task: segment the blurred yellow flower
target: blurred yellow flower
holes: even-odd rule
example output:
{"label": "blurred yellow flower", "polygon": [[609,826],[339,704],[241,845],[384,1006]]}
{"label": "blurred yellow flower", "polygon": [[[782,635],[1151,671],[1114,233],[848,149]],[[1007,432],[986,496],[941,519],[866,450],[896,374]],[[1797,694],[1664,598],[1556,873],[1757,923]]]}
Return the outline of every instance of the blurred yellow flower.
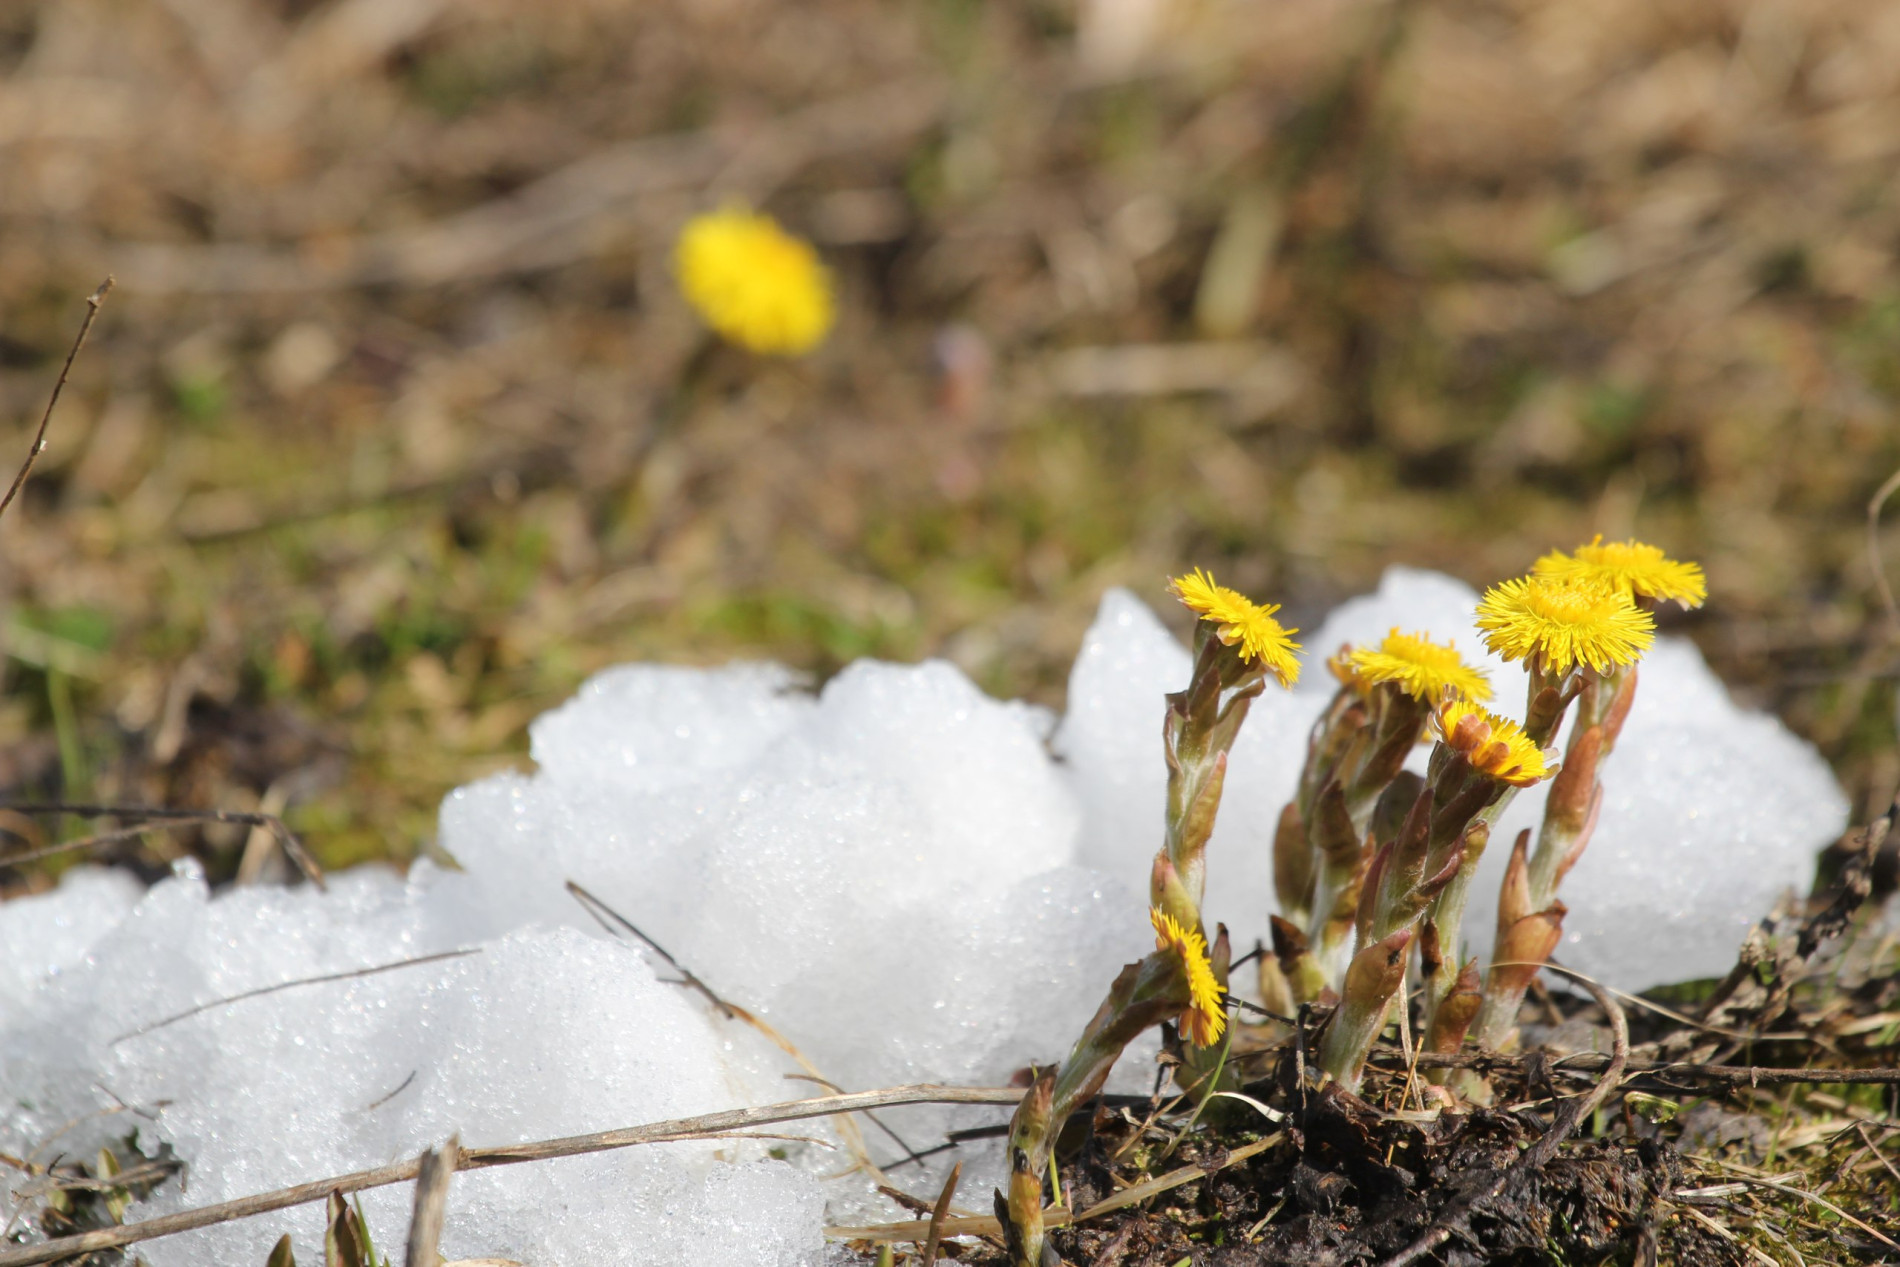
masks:
{"label": "blurred yellow flower", "polygon": [[1170,581],[1170,592],[1204,620],[1217,625],[1216,635],[1225,646],[1239,645],[1239,655],[1245,664],[1257,659],[1288,688],[1297,681],[1300,667],[1295,654],[1301,646],[1290,637],[1299,630],[1283,628],[1272,616],[1280,608],[1274,604],[1256,604],[1233,589],[1217,585],[1211,575],[1198,570]]}
{"label": "blurred yellow flower", "polygon": [[1355,685],[1363,683],[1365,687],[1390,682],[1419,701],[1436,704],[1448,691],[1478,701],[1488,700],[1493,693],[1484,672],[1465,664],[1452,643],[1436,644],[1423,634],[1404,634],[1394,627],[1377,649],[1357,649],[1349,655]]}
{"label": "blurred yellow flower", "polygon": [[1433,726],[1445,743],[1463,756],[1472,767],[1494,780],[1520,787],[1530,786],[1555,772],[1544,752],[1528,737],[1518,723],[1489,712],[1465,699],[1450,699],[1440,705],[1433,715]]}
{"label": "blurred yellow flower", "polygon": [[684,296],[711,328],[729,340],[757,353],[790,356],[808,352],[824,339],[835,319],[830,278],[812,245],[784,231],[770,216],[730,208],[693,217],[682,231],[675,248],[675,270]]}
{"label": "blurred yellow flower", "polygon": [[1686,609],[1700,606],[1707,597],[1705,575],[1698,564],[1668,559],[1660,548],[1633,540],[1605,544],[1599,533],[1591,543],[1578,547],[1573,556],[1555,550],[1537,561],[1533,571],[1542,577],[1598,579],[1639,600],[1674,601]]}
{"label": "blurred yellow flower", "polygon": [[1491,651],[1513,661],[1536,657],[1548,671],[1561,674],[1582,663],[1601,674],[1632,663],[1654,642],[1654,617],[1635,605],[1629,594],[1597,579],[1534,575],[1499,583],[1486,592],[1477,610],[1477,625]]}
{"label": "blurred yellow flower", "polygon": [[1187,980],[1190,1005],[1182,1014],[1179,1022],[1184,1036],[1197,1047],[1208,1047],[1219,1041],[1225,1029],[1226,1016],[1220,988],[1214,977],[1204,938],[1198,931],[1187,931],[1171,916],[1156,907],[1151,909],[1151,921],[1156,934],[1156,950],[1171,952],[1179,957]]}

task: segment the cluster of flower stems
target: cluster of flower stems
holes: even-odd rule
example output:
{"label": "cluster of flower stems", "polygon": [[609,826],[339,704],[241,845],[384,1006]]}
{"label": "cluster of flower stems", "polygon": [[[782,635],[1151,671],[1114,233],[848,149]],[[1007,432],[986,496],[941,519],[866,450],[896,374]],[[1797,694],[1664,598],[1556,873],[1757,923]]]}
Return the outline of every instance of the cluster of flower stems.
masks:
{"label": "cluster of flower stems", "polygon": [[[1476,628],[1491,651],[1525,669],[1527,690],[1522,722],[1487,711],[1491,685],[1448,644],[1394,629],[1378,647],[1343,647],[1327,664],[1340,685],[1313,728],[1298,785],[1275,830],[1273,949],[1260,959],[1258,987],[1266,1011],[1288,1016],[1305,1004],[1324,1016],[1318,1075],[1356,1092],[1374,1040],[1418,999],[1419,1036],[1426,1050],[1451,1053],[1470,1040],[1495,1050],[1512,1046],[1522,996],[1561,938],[1565,908],[1556,891],[1588,845],[1602,801],[1600,776],[1634,700],[1637,660],[1653,639],[1655,608],[1664,601],[1697,606],[1707,594],[1700,570],[1639,542],[1604,543],[1599,539],[1568,554],[1553,551],[1522,578],[1493,586],[1477,608]],[[1164,752],[1168,774],[1164,833],[1149,879],[1155,951],[1123,970],[1062,1065],[1041,1072],[1016,1112],[1008,1137],[1009,1191],[995,1196],[1016,1267],[1046,1267],[1043,1197],[1054,1141],[1071,1112],[1094,1097],[1127,1044],[1153,1025],[1172,1025],[1179,1037],[1175,1082],[1201,1101],[1231,1083],[1230,946],[1224,925],[1208,941],[1201,917],[1206,859],[1235,738],[1270,677],[1289,688],[1299,676],[1299,648],[1274,612],[1197,571],[1172,581],[1171,591],[1197,615],[1193,665],[1186,688],[1165,697]],[[1473,876],[1499,818],[1518,789],[1551,780],[1542,827],[1511,842],[1488,971],[1461,953],[1462,919]],[[1423,775],[1407,767],[1415,748],[1432,743]],[[1469,1079],[1446,1090],[1483,1099],[1483,1083]],[[1571,722],[1560,765],[1555,743],[1567,717]]]}

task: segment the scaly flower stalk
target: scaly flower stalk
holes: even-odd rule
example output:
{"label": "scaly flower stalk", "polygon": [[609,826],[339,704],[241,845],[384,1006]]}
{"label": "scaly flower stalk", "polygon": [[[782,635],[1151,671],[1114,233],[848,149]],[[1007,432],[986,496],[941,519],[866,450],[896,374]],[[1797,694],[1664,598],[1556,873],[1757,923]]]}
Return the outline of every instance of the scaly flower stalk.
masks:
{"label": "scaly flower stalk", "polygon": [[1526,727],[1464,702],[1453,700],[1439,707],[1432,722],[1442,741],[1433,754],[1433,765],[1457,762],[1481,774],[1490,786],[1490,795],[1472,814],[1456,870],[1430,897],[1423,919],[1430,943],[1442,949],[1425,963],[1425,1030],[1437,1028],[1439,1010],[1458,987],[1460,969],[1458,958],[1463,918],[1471,882],[1497,820],[1518,790],[1549,777],[1554,771],[1549,750],[1539,746]]}
{"label": "scaly flower stalk", "polygon": [[1026,1096],[1011,1123],[1011,1193],[996,1195],[1000,1214],[1009,1226],[1010,1254],[1015,1267],[1041,1267],[1044,1237],[1041,1196],[1054,1140],[1073,1109],[1097,1092],[1127,1044],[1152,1025],[1174,1019],[1188,1047],[1179,1081],[1203,1097],[1213,1091],[1214,1052],[1226,1026],[1225,991],[1228,956],[1224,929],[1210,952],[1201,921],[1206,846],[1214,828],[1230,750],[1249,708],[1270,675],[1290,687],[1299,671],[1293,632],[1272,619],[1277,607],[1254,603],[1198,570],[1172,582],[1171,589],[1197,616],[1194,663],[1187,688],[1166,697],[1164,752],[1169,773],[1164,838],[1151,870],[1151,917],[1157,948],[1138,963],[1127,965],[1059,1070],[1049,1077],[1047,1094]]}
{"label": "scaly flower stalk", "polygon": [[[1290,885],[1278,885],[1282,911],[1303,915],[1314,954],[1326,978],[1336,985],[1344,978],[1364,876],[1374,853],[1367,834],[1376,807],[1420,739],[1433,706],[1448,696],[1490,697],[1490,687],[1483,673],[1465,664],[1454,647],[1394,628],[1377,648],[1345,649],[1328,664],[1342,687],[1311,742],[1299,800],[1283,814],[1281,837],[1276,839],[1276,877],[1308,878],[1305,895],[1289,895]],[[1306,847],[1303,858],[1291,859],[1294,819],[1304,827]]]}
{"label": "scaly flower stalk", "polygon": [[[1564,767],[1554,783],[1534,851],[1515,850],[1503,890],[1491,972],[1474,1035],[1486,1047],[1508,1047],[1524,992],[1560,936],[1564,908],[1555,896],[1563,878],[1583,854],[1594,831],[1602,800],[1600,769],[1614,747],[1634,699],[1638,672],[1633,657],[1580,672],[1582,682]],[[1632,540],[1604,545],[1600,536],[1571,555],[1556,551],[1538,560],[1534,575],[1558,584],[1600,587],[1647,616],[1665,600],[1687,608],[1701,605],[1707,593],[1700,566],[1668,559],[1659,548]]]}
{"label": "scaly flower stalk", "polygon": [[[1467,858],[1481,854],[1491,829],[1482,814],[1510,791],[1549,776],[1551,769],[1545,754],[1531,743],[1517,724],[1460,699],[1446,699],[1432,714],[1432,726],[1440,737],[1429,762],[1428,775],[1396,830],[1375,830],[1377,850],[1363,879],[1356,919],[1357,951],[1348,970],[1340,1003],[1321,1051],[1321,1069],[1351,1090],[1356,1090],[1369,1048],[1398,1000],[1405,971],[1401,954],[1397,974],[1377,969],[1379,961],[1373,950],[1407,946],[1423,931],[1426,965],[1436,968],[1442,955],[1444,927],[1421,924],[1430,906],[1465,869]],[[1409,786],[1395,779],[1395,790]]]}
{"label": "scaly flower stalk", "polygon": [[1322,1039],[1319,1061],[1321,1068],[1346,1088],[1357,1091],[1370,1048],[1386,1024],[1391,1004],[1403,985],[1408,953],[1416,932],[1407,927],[1356,952],[1347,969],[1341,1001]]}
{"label": "scaly flower stalk", "polygon": [[[1653,642],[1654,619],[1614,577],[1565,569],[1502,582],[1486,592],[1477,609],[1477,624],[1490,651],[1526,667],[1528,691],[1523,734],[1529,743],[1542,750],[1553,742],[1571,705],[1593,680],[1620,674]],[[1457,985],[1457,947],[1470,886],[1479,858],[1468,854],[1463,871],[1438,895],[1428,916],[1447,949],[1436,973],[1428,978],[1425,995],[1428,1024]],[[1493,826],[1515,795],[1509,791],[1480,816]]]}

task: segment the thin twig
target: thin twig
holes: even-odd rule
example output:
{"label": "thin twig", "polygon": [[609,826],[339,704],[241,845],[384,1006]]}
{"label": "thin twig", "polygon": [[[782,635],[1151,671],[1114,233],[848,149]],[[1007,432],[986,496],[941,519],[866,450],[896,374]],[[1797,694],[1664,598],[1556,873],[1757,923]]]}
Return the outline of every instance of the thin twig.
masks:
{"label": "thin twig", "polygon": [[[1737,1173],[1736,1182],[1769,1189],[1818,1205],[1893,1249],[1900,1250],[1900,1244],[1835,1204],[1818,1195],[1775,1180],[1755,1177]],[[1715,1158],[1708,1158],[1712,1164],[1732,1171],[1736,1169]]]}
{"label": "thin twig", "polygon": [[1267,1008],[1228,993],[1223,999],[1224,1004],[1228,1004],[1288,1026],[1294,1026],[1299,1023],[1295,1018],[1282,1015]]}
{"label": "thin twig", "polygon": [[[829,1116],[888,1106],[929,1103],[1015,1106],[1024,1093],[1022,1088],[961,1088],[930,1084],[913,1085],[733,1110],[627,1128],[507,1146],[459,1150],[457,1170],[466,1171],[608,1151],[637,1145],[728,1137],[744,1127]],[[346,1194],[414,1180],[421,1170],[419,1158],[319,1180],[128,1225],[97,1230],[0,1252],[0,1267],[31,1267],[327,1199],[332,1192]]]}
{"label": "thin twig", "polygon": [[51,417],[68,378],[72,365],[85,342],[106,296],[114,286],[116,280],[110,274],[87,300],[87,311],[75,340],[69,351],[45,408],[32,446],[26,459],[0,503],[0,515],[4,514],[23,486],[38,458],[46,446],[46,437]]}
{"label": "thin twig", "polygon": [[369,967],[292,980],[258,988],[207,1002],[125,1032],[110,1040],[108,1046],[113,1046],[219,1007],[293,988],[360,978],[390,971],[473,955],[482,952],[480,947],[441,952]]}
{"label": "thin twig", "polygon": [[1612,1028],[1613,1052],[1609,1065],[1592,1089],[1563,1103],[1549,1129],[1479,1194],[1461,1203],[1446,1217],[1441,1217],[1430,1230],[1398,1254],[1386,1260],[1381,1267],[1402,1267],[1427,1255],[1451,1239],[1482,1203],[1487,1203],[1543,1168],[1561,1145],[1620,1083],[1628,1057],[1628,1031],[1626,1017],[1610,993],[1591,979],[1570,973],[1579,979],[1608,1017]]}
{"label": "thin twig", "polygon": [[278,816],[258,812],[142,806],[129,806],[58,802],[34,802],[30,803],[0,803],[0,810],[9,810],[26,815],[65,814],[88,818],[111,817],[125,819],[148,820],[155,823],[206,822],[224,823],[267,828],[273,832],[286,853],[310,882],[320,890],[328,891],[322,871],[297,837]]}

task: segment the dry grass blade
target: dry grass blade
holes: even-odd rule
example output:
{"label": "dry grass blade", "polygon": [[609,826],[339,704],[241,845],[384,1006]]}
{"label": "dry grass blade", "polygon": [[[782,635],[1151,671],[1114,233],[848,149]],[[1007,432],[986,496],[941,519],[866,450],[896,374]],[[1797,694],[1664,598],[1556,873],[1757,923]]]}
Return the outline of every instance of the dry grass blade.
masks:
{"label": "dry grass blade", "polygon": [[[725,999],[672,954],[618,910],[570,878],[563,886],[606,931],[613,935],[631,934],[680,974],[683,984],[701,994],[723,1017],[745,1023],[761,1033],[795,1061],[810,1080],[835,1093],[842,1093],[841,1088],[822,1074],[803,1052],[777,1029],[744,1008]],[[872,1160],[861,1130],[850,1115],[840,1115],[834,1122],[842,1139],[854,1158],[854,1169],[869,1174],[880,1187],[891,1187],[889,1179]],[[867,1112],[870,1119],[895,1140],[914,1161],[917,1154],[888,1127]]]}
{"label": "dry grass blade", "polygon": [[[1900,1085],[1900,1069],[1790,1068],[1712,1064],[1683,1061],[1627,1061],[1625,1068],[1629,1074],[1657,1074],[1763,1087],[1790,1085]],[[1530,1057],[1502,1057],[1480,1052],[1419,1053],[1417,1067],[1426,1069],[1463,1068],[1493,1069],[1522,1068]],[[1580,1075],[1607,1069],[1612,1057],[1606,1053],[1585,1052],[1564,1056],[1549,1063],[1549,1071]],[[1375,1062],[1402,1074],[1406,1066],[1403,1060],[1380,1059],[1381,1053],[1375,1052]]]}
{"label": "dry grass blade", "polygon": [[395,970],[474,955],[481,952],[479,947],[459,949],[363,968],[282,982],[210,1001],[146,1024],[116,1036],[108,1045],[113,1046],[219,1007],[293,988],[361,978]]}
{"label": "dry grass blade", "polygon": [[[621,1129],[506,1146],[461,1150],[461,1171],[550,1160],[647,1144],[729,1137],[747,1126],[802,1120],[895,1105],[933,1103],[1015,1106],[1024,1092],[1019,1088],[961,1088],[930,1084],[913,1085],[733,1110]],[[419,1158],[320,1180],[119,1227],[109,1228],[0,1251],[0,1267],[26,1267],[80,1256],[326,1199],[334,1193],[346,1194],[415,1180],[422,1169]]]}
{"label": "dry grass blade", "polygon": [[[1244,1162],[1279,1143],[1285,1135],[1277,1133],[1229,1152],[1221,1167],[1185,1166],[1121,1191],[1075,1215],[1057,1206],[1044,1211],[1045,1226],[1054,1227],[1084,1222],[1141,1202],[1209,1175],[1213,1171]],[[915,1220],[868,1226],[827,1228],[825,1235],[837,1239],[883,1242],[927,1241],[933,1220]],[[1000,1236],[1002,1224],[992,1215],[942,1219],[941,1234],[949,1236]],[[7,1267],[5,1259],[0,1257],[0,1267]]]}
{"label": "dry grass blade", "polygon": [[1723,1240],[1736,1247],[1767,1267],[1783,1267],[1780,1263],[1760,1250],[1739,1240],[1730,1229],[1690,1206],[1679,1206],[1679,1212],[1687,1215],[1694,1221]]}
{"label": "dry grass blade", "polygon": [[286,854],[310,882],[320,890],[328,891],[322,871],[297,837],[280,818],[271,814],[243,811],[57,802],[33,802],[0,804],[0,809],[26,815],[66,814],[88,818],[112,817],[158,823],[214,822],[266,828],[273,832]]}
{"label": "dry grass blade", "polygon": [[[1834,1203],[1816,1194],[1775,1180],[1737,1174],[1736,1182],[1767,1189],[1808,1202],[1828,1211],[1892,1249],[1900,1251],[1900,1243],[1894,1240]],[[1714,1164],[1721,1166],[1722,1162],[1715,1160]]]}
{"label": "dry grass blade", "polygon": [[1900,491],[1900,469],[1896,469],[1883,483],[1870,500],[1867,509],[1867,546],[1870,566],[1875,586],[1894,629],[1900,633],[1900,608],[1886,575],[1879,539],[1880,516],[1885,503],[1896,491]]}
{"label": "dry grass blade", "polygon": [[226,241],[200,246],[130,243],[119,248],[128,286],[143,294],[323,290],[368,285],[429,286],[572,262],[599,249],[592,227],[609,215],[632,219],[628,207],[670,190],[708,188],[719,194],[757,199],[791,171],[817,160],[907,139],[936,125],[948,95],[943,85],[913,76],[833,100],[819,101],[766,124],[649,137],[605,146],[494,200],[429,223],[341,241],[328,267],[316,267],[299,248]]}
{"label": "dry grass blade", "polygon": [[88,308],[78,333],[68,353],[42,415],[36,435],[27,457],[0,503],[0,515],[12,503],[29,476],[34,465],[46,446],[46,437],[51,418],[77,356],[84,345],[105,298],[116,282],[110,274],[87,300]]}
{"label": "dry grass blade", "polygon": [[1273,1147],[1285,1137],[1283,1133],[1277,1132],[1259,1140],[1230,1151],[1221,1167],[1186,1166],[1123,1190],[1090,1207],[1076,1217],[1078,1222],[1090,1219],[1137,1204],[1150,1198],[1251,1158]]}
{"label": "dry grass blade", "polygon": [[412,1217],[405,1250],[405,1267],[437,1267],[440,1260],[438,1248],[445,1217],[447,1197],[451,1180],[460,1160],[459,1138],[452,1134],[444,1144],[423,1154],[420,1159]]}
{"label": "dry grass blade", "polygon": [[1894,1177],[1896,1184],[1900,1184],[1900,1169],[1896,1169],[1893,1164],[1884,1154],[1877,1143],[1868,1132],[1866,1122],[1857,1122],[1855,1128],[1868,1149],[1886,1170]]}
{"label": "dry grass blade", "polygon": [[622,929],[636,938],[661,958],[667,965],[680,974],[685,984],[700,993],[724,1016],[731,1018],[735,1015],[735,1008],[655,940],[617,910],[570,878],[563,886],[603,928],[612,934]]}
{"label": "dry grass blade", "polygon": [[953,1165],[930,1217],[929,1228],[923,1251],[922,1267],[935,1267],[942,1235],[943,1223],[949,1212],[961,1177],[961,1161]]}
{"label": "dry grass blade", "polygon": [[18,854],[0,855],[0,866],[14,867],[45,858],[140,838],[152,828],[142,825],[138,827],[117,830],[76,839]]}

